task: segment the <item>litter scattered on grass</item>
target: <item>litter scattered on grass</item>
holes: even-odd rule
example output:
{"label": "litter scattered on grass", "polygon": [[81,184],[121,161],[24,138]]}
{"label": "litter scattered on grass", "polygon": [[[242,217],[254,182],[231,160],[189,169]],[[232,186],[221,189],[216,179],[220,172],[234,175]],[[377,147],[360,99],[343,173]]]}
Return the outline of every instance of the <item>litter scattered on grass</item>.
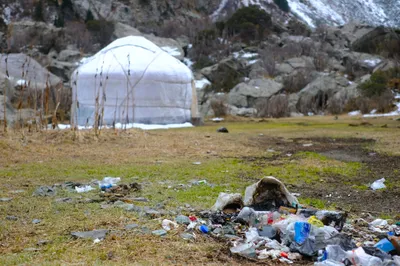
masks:
{"label": "litter scattered on grass", "polygon": [[385,178],[383,178],[378,180],[377,180],[370,185],[371,189],[376,190],[378,190],[386,188],[386,185],[384,184],[385,180]]}

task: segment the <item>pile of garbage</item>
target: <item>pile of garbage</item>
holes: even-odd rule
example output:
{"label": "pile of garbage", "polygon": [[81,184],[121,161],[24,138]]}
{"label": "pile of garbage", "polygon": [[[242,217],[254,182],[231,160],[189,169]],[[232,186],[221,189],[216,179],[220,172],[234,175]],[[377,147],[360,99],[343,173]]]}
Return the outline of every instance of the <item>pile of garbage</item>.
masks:
{"label": "pile of garbage", "polygon": [[283,183],[273,177],[265,177],[258,182],[248,187],[243,198],[241,194],[231,194],[221,193],[211,211],[204,211],[199,213],[199,217],[191,216],[178,216],[175,222],[168,220],[162,222],[163,230],[158,230],[153,234],[162,235],[182,224],[186,226],[186,230],[181,236],[185,239],[192,240],[196,238],[196,233],[209,234],[214,237],[226,239],[231,245],[231,253],[253,260],[277,260],[291,264],[297,261],[304,260],[315,261],[315,265],[360,265],[364,266],[381,265],[400,265],[400,223],[392,224],[385,220],[375,219],[371,216],[366,214],[364,218],[349,219],[347,212],[314,209],[301,207],[297,199],[286,188]]}

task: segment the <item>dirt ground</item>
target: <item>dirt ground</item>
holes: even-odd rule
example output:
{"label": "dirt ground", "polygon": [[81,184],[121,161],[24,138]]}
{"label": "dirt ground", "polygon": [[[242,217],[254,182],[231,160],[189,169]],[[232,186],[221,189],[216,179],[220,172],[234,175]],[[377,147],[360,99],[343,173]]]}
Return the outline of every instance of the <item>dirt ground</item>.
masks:
{"label": "dirt ground", "polygon": [[[254,145],[269,148],[273,142],[281,153],[270,158],[263,158],[251,157],[242,159],[252,161],[257,164],[264,165],[272,161],[278,161],[286,156],[286,154],[295,154],[301,152],[313,152],[334,160],[346,162],[355,162],[362,163],[362,167],[355,176],[349,177],[333,174],[325,174],[320,182],[315,182],[311,185],[288,185],[292,190],[301,191],[302,197],[310,197],[322,199],[327,199],[339,209],[345,210],[355,214],[359,214],[363,212],[375,214],[388,213],[398,213],[400,209],[400,187],[396,186],[389,190],[384,194],[378,191],[374,191],[369,189],[363,189],[355,191],[351,184],[343,185],[348,181],[355,183],[361,182],[368,184],[373,182],[378,179],[385,177],[392,177],[399,181],[400,156],[391,156],[374,152],[373,147],[376,141],[372,139],[344,138],[313,138],[271,139],[259,137],[253,140]],[[312,142],[312,146],[306,147],[301,143],[307,144]]]}
{"label": "dirt ground", "polygon": [[[179,235],[183,228],[162,238],[145,232],[160,229],[162,219],[174,219],[177,213],[189,215],[211,208],[220,192],[235,193],[244,193],[245,187],[270,174],[283,181],[291,192],[300,194],[298,198],[301,204],[318,208],[342,209],[354,216],[364,212],[387,219],[400,220],[400,122],[392,118],[366,119],[358,117],[308,117],[292,119],[235,120],[218,123],[207,122],[206,126],[184,129],[146,131],[134,130],[122,131],[106,130],[96,137],[92,131],[56,131],[30,132],[26,129],[0,134],[0,198],[9,198],[11,201],[0,201],[0,261],[2,265],[184,265],[250,265],[259,263],[232,256],[229,251],[229,244],[201,234],[194,242],[184,241]],[[145,197],[149,202],[137,203],[140,207],[149,206],[163,212],[162,216],[152,219],[118,208],[103,208],[98,190],[82,194],[59,189],[57,195],[52,197],[38,197],[32,195],[39,186],[78,182],[86,184],[107,176],[121,177],[121,183],[138,182],[142,184],[142,191],[132,193],[131,197]],[[99,244],[71,237],[71,232],[92,230],[107,229],[111,230],[104,241]],[[387,186],[385,190],[373,191],[368,187],[373,181],[385,177]],[[140,229],[131,231],[124,229],[126,224],[137,223]],[[229,134],[217,133],[216,129],[222,126],[229,128]],[[193,180],[207,180],[207,185],[193,185]],[[71,203],[59,202],[58,198],[71,198]],[[40,224],[32,224],[33,219],[41,219]],[[270,260],[260,264],[275,265]],[[47,239],[47,244],[38,244]]]}

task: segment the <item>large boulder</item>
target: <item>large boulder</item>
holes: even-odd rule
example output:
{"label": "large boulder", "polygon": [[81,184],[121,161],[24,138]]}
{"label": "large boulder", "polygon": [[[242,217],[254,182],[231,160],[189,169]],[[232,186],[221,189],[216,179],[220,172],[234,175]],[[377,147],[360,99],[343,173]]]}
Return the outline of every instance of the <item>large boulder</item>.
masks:
{"label": "large boulder", "polygon": [[184,56],[184,52],[182,46],[176,41],[170,38],[166,38],[158,37],[152,34],[145,34],[134,28],[128,25],[118,22],[115,26],[114,35],[113,33],[114,38],[120,38],[128,36],[142,36],[151,41],[157,45],[165,51],[179,60],[183,60]]}
{"label": "large boulder", "polygon": [[384,26],[380,26],[375,28],[354,40],[351,45],[352,49],[359,52],[368,53],[386,53],[385,49],[382,49],[382,46],[391,43],[391,45],[396,45],[396,46],[400,45],[400,32],[392,29],[383,27]]}
{"label": "large boulder", "polygon": [[247,83],[241,83],[236,86],[229,92],[228,97],[228,103],[237,107],[244,108],[252,108],[256,107],[256,101],[262,98],[266,99],[281,91],[283,87],[282,84],[278,83],[273,80],[269,79],[255,79],[250,81]]}
{"label": "large boulder", "polygon": [[213,86],[216,91],[223,91],[228,92],[235,86],[240,83],[240,79],[247,76],[248,72],[245,62],[237,59],[233,57],[229,57],[222,60],[218,63],[209,67],[203,68],[200,73],[205,76],[209,80],[212,82]]}
{"label": "large boulder", "polygon": [[299,99],[296,105],[298,111],[304,114],[313,113],[317,113],[324,112],[328,106],[328,102],[334,95],[345,87],[348,87],[352,83],[345,78],[339,75],[321,75],[309,84],[303,89],[298,93]]}
{"label": "large boulder", "polygon": [[103,0],[101,1],[79,0],[71,0],[74,7],[74,11],[78,14],[81,19],[86,19],[87,13],[89,9],[91,11],[95,19],[106,19],[112,21],[117,21],[125,23],[130,23],[134,18],[132,9],[122,1]]}
{"label": "large boulder", "polygon": [[[0,61],[0,94],[6,95],[8,104],[13,108],[18,109],[29,110],[36,105],[37,109],[42,109],[42,100],[47,102],[48,106],[47,110],[49,112],[54,109],[60,99],[59,91],[62,87],[62,81],[57,77],[44,68],[36,61],[32,58],[24,54],[9,54],[8,56],[4,55],[0,55],[4,59]],[[22,111],[21,113],[28,115],[32,115],[30,111]],[[70,106],[63,106],[63,108],[70,108]],[[8,73],[8,78],[4,78]],[[7,60],[7,65],[6,62],[5,57]]]}
{"label": "large boulder", "polygon": [[358,84],[357,83],[353,83],[347,87],[343,87],[329,99],[328,100],[327,107],[330,112],[334,114],[338,114],[343,113],[346,106],[349,101],[358,97],[359,93],[357,89]]}

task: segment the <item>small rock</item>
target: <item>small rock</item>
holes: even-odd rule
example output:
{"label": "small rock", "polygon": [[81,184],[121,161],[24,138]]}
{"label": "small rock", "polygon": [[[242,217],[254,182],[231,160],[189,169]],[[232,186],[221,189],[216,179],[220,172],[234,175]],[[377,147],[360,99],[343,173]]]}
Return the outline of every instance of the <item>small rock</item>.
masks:
{"label": "small rock", "polygon": [[12,198],[0,198],[0,202],[8,202],[12,200]]}
{"label": "small rock", "polygon": [[195,238],[193,234],[187,233],[184,233],[180,234],[181,238],[185,240],[191,240],[189,241],[195,240]]}
{"label": "small rock", "polygon": [[52,187],[48,186],[42,186],[38,188],[37,188],[35,192],[34,191],[33,196],[40,196],[45,197],[50,196],[48,197],[55,196],[56,194],[56,189]]}
{"label": "small rock", "polygon": [[147,235],[151,233],[150,229],[144,226],[143,228],[142,226],[139,233],[143,235]]}
{"label": "small rock", "polygon": [[6,219],[12,221],[17,221],[18,219],[18,217],[14,216],[6,216]]}
{"label": "small rock", "polygon": [[151,209],[149,209],[145,211],[146,216],[147,216],[151,218],[157,218],[161,216],[161,213],[158,211]]}
{"label": "small rock", "polygon": [[229,133],[228,129],[224,127],[220,127],[222,128],[217,129],[217,132],[222,133]]}
{"label": "small rock", "polygon": [[138,198],[134,198],[130,199],[133,201],[140,202],[148,202],[150,201],[146,198],[142,197],[136,197]]}
{"label": "small rock", "polygon": [[24,190],[13,190],[8,192],[11,192],[9,193],[16,194],[23,193],[26,191]]}
{"label": "small rock", "polygon": [[138,224],[129,224],[125,226],[125,229],[130,230],[140,227],[139,226]]}
{"label": "small rock", "polygon": [[41,220],[39,219],[35,219],[31,222],[34,224],[38,224],[41,223]]}
{"label": "small rock", "polygon": [[188,204],[183,205],[186,207],[184,208],[191,208],[191,206],[192,205]]}
{"label": "small rock", "polygon": [[178,215],[175,219],[175,221],[179,224],[183,224],[188,225],[190,224],[190,220],[189,217],[182,215]]}
{"label": "small rock", "polygon": [[48,244],[52,242],[49,240],[39,240],[37,243],[38,246],[43,246]]}
{"label": "small rock", "polygon": [[109,231],[110,230],[104,229],[100,229],[102,230],[97,230],[82,232],[72,232],[71,235],[77,238],[92,239],[92,240],[99,239],[104,239]]}
{"label": "small rock", "polygon": [[68,197],[66,198],[59,198],[54,201],[56,202],[65,203],[69,203],[73,202],[73,199]]}
{"label": "small rock", "polygon": [[38,248],[37,248],[25,248],[24,251],[27,252],[37,252],[42,250]]}
{"label": "small rock", "polygon": [[161,230],[157,230],[153,231],[152,232],[153,235],[160,236],[160,237],[163,236],[167,235],[167,231],[162,229]]}

